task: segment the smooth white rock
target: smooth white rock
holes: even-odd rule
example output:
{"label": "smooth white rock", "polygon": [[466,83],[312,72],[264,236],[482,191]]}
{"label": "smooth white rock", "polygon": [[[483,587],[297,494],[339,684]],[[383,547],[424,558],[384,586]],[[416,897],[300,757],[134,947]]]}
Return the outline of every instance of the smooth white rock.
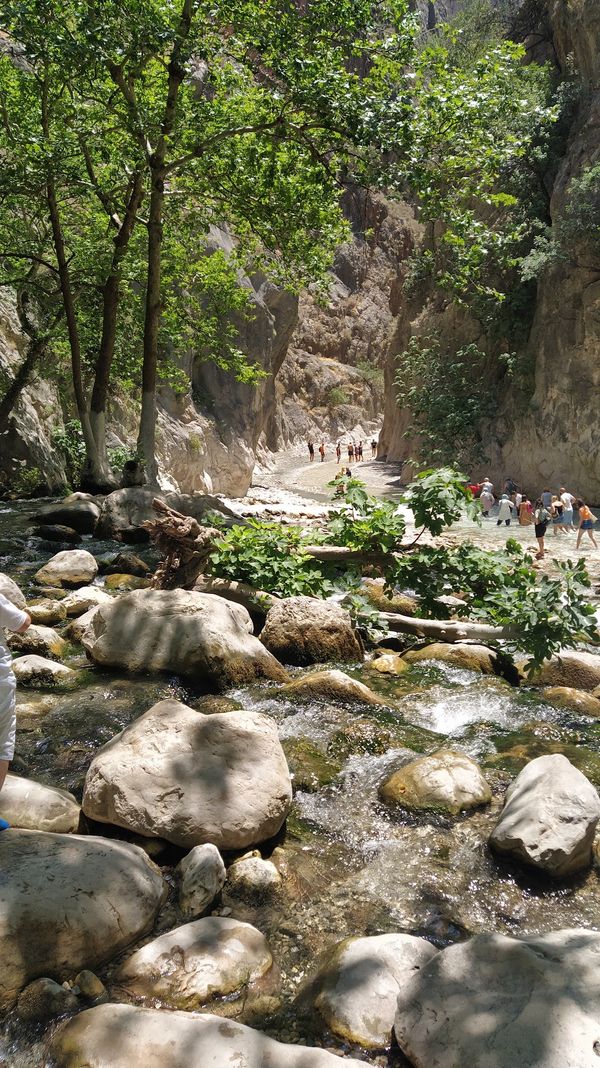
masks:
{"label": "smooth white rock", "polygon": [[29,779],[9,773],[0,794],[0,817],[8,821],[13,828],[18,828],[67,834],[76,831],[79,825],[80,807],[72,794],[59,788],[47,786]]}
{"label": "smooth white rock", "polygon": [[179,906],[184,916],[191,919],[202,915],[211,904],[222,888],[226,879],[226,869],[219,851],[213,844],[196,845],[182,860],[175,869],[181,880],[179,891]]}
{"label": "smooth white rock", "polygon": [[600,933],[591,930],[567,929],[515,940],[500,934],[483,934],[439,952],[400,989],[394,1028],[398,1044],[414,1068],[585,1068],[597,1068],[600,1009]]}
{"label": "smooth white rock", "polygon": [[160,701],[97,752],[86,775],[82,806],[86,815],[102,822],[112,823],[149,837],[158,837],[187,848],[210,841],[220,849],[239,849],[269,839],[280,829],[291,807],[291,779],[274,720],[257,712],[236,711],[204,715],[175,700]]}
{"label": "smooth white rock", "polygon": [[231,1020],[209,1014],[193,1015],[179,1011],[166,1012],[127,1005],[108,1004],[87,1010],[71,1020],[53,1036],[49,1051],[54,1068],[130,1068],[139,1064],[147,1068],[352,1068],[366,1063],[350,1057],[340,1058],[321,1049],[280,1043],[250,1028]]}
{"label": "smooth white rock", "polygon": [[507,791],[503,810],[490,838],[492,848],[542,870],[555,877],[563,877],[591,865],[592,847],[600,813],[600,799],[596,790],[586,777],[562,754],[549,754],[530,761],[519,774]]}
{"label": "smooth white rock", "polygon": [[79,549],[61,551],[56,554],[40,569],[34,575],[35,581],[44,586],[84,586],[89,584],[96,576],[98,572],[98,565],[94,557],[87,550]]}
{"label": "smooth white rock", "polygon": [[179,927],[160,936],[147,944],[126,960],[117,973],[116,979],[133,996],[159,999],[161,1003],[177,1008],[195,1009],[212,999],[239,992],[270,970],[273,960],[267,941],[259,931],[248,923],[219,916],[208,916]]}

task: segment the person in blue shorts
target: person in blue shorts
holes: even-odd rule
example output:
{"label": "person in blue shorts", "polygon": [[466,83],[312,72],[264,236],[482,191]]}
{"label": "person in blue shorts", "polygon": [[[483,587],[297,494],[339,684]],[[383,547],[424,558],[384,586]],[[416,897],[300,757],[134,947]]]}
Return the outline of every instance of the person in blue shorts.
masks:
{"label": "person in blue shorts", "polygon": [[[14,755],[16,728],[16,680],[12,668],[12,659],[6,638],[6,631],[24,633],[32,622],[28,614],[15,606],[4,595],[0,594],[0,790],[2,789],[8,770],[9,764]],[[5,820],[0,819],[0,832],[9,826]]]}

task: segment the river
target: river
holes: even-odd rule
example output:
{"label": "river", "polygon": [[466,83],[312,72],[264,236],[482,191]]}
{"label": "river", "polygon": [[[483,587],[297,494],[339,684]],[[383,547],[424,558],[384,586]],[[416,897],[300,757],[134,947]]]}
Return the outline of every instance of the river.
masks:
{"label": "river", "polygon": [[[485,844],[499,813],[504,788],[531,757],[561,751],[600,788],[600,722],[547,705],[532,688],[514,688],[499,678],[423,661],[399,677],[379,675],[366,664],[343,668],[381,695],[381,705],[343,705],[317,698],[300,703],[281,696],[275,683],[254,684],[215,699],[175,677],[137,677],[102,670],[87,663],[80,646],[72,646],[65,662],[81,671],[78,688],[57,694],[49,713],[20,722],[14,771],[69,790],[80,800],[86,771],[95,750],[162,697],[176,697],[200,710],[248,707],[274,717],[295,780],[294,805],[284,833],[263,849],[264,856],[276,852],[285,875],[283,890],[270,905],[250,905],[224,893],[220,907],[255,925],[268,939],[280,972],[279,1001],[252,1024],[283,1040],[322,1043],[341,1053],[345,1045],[330,1035],[315,1034],[313,1016],[300,1014],[292,1003],[324,949],[347,936],[400,931],[422,935],[440,947],[478,932],[535,933],[566,927],[599,927],[600,889],[597,871],[555,885],[493,857]],[[378,800],[377,788],[387,774],[406,761],[407,750],[429,754],[444,745],[467,753],[479,762],[495,793],[491,806],[458,819],[392,813]],[[58,549],[29,535],[28,518],[41,502],[0,505],[0,569],[14,578],[29,597],[34,591],[32,573]],[[13,1068],[40,1068],[47,1034],[23,1025],[10,1013],[3,1027],[0,1054]],[[398,1051],[380,1054],[352,1051],[376,1065],[400,1066],[406,1063]],[[156,856],[168,877],[182,853],[173,847]],[[116,551],[115,543],[83,542],[98,558]],[[172,896],[160,921],[161,931],[176,921]],[[117,961],[97,971],[109,989]],[[225,1002],[218,1011],[236,1014],[240,1009]]]}

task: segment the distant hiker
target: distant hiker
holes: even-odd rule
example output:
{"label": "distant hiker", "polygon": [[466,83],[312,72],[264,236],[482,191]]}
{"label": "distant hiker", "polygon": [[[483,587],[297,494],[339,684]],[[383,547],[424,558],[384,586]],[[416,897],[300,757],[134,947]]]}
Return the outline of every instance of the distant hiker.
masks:
{"label": "distant hiker", "polygon": [[539,548],[536,559],[543,559],[545,554],[544,538],[551,516],[548,508],[544,505],[542,497],[536,499],[534,517],[535,525],[534,529]]}
{"label": "distant hiker", "polygon": [[514,506],[506,493],[504,493],[500,501],[497,523],[499,527],[503,521],[507,527],[510,525],[512,513],[514,508]]}
{"label": "distant hiker", "polygon": [[363,461],[363,445],[362,441],[360,441],[355,452],[359,461]]}
{"label": "distant hiker", "polygon": [[377,453],[378,443],[374,438],[371,442],[371,445],[372,459],[375,459],[377,457]]}
{"label": "distant hiker", "polygon": [[480,492],[480,498],[483,517],[488,517],[491,509],[495,505],[495,500],[493,492],[493,485],[487,475],[479,486]]}
{"label": "distant hiker", "polygon": [[519,508],[518,513],[519,525],[526,526],[533,524],[533,507],[528,497],[524,496]]}
{"label": "distant hiker", "polygon": [[512,477],[508,477],[505,481],[504,486],[504,492],[510,497],[517,492],[518,487]]}
{"label": "distant hiker", "polygon": [[[28,614],[14,606],[4,595],[0,594],[0,791],[4,783],[9,765],[14,755],[16,728],[16,680],[12,668],[12,656],[6,642],[6,631],[24,633],[32,623]],[[6,830],[10,824],[0,818],[0,831]]]}
{"label": "distant hiker", "polygon": [[595,548],[599,548],[594,536],[593,529],[595,518],[587,504],[582,499],[578,499],[577,504],[579,512],[579,526],[576,545],[576,549],[579,548],[584,533],[586,531]]}
{"label": "distant hiker", "polygon": [[354,448],[353,443],[349,442],[347,447],[348,457],[348,462],[351,464],[354,458]]}
{"label": "distant hiker", "polygon": [[351,477],[352,473],[350,467],[347,466],[345,469],[345,473],[346,477]]}
{"label": "distant hiker", "polygon": [[558,532],[564,532],[563,517],[564,506],[558,496],[553,495],[552,499],[551,508],[553,535],[556,536]]}
{"label": "distant hiker", "polygon": [[561,487],[559,492],[561,501],[563,505],[563,527],[567,532],[571,532],[575,530],[573,519],[573,507],[576,500],[573,494],[568,491],[563,487]]}
{"label": "distant hiker", "polygon": [[323,462],[325,457],[325,446],[323,441],[322,441],[319,447],[319,453],[321,458],[321,462]]}
{"label": "distant hiker", "polygon": [[308,441],[308,450],[311,463],[312,462],[314,461],[314,444],[312,441]]}
{"label": "distant hiker", "polygon": [[541,494],[541,501],[545,508],[549,511],[551,507],[552,501],[552,495],[551,491],[546,487]]}
{"label": "distant hiker", "polygon": [[336,445],[336,460],[337,464],[339,464],[341,459],[341,448],[339,440]]}

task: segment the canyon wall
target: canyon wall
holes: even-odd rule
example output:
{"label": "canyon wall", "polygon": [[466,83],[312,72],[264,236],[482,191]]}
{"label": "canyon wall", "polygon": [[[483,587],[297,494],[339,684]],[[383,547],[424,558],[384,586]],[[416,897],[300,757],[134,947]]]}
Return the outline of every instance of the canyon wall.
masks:
{"label": "canyon wall", "polygon": [[[533,494],[546,485],[554,487],[566,482],[576,491],[600,503],[600,426],[597,413],[600,378],[600,260],[587,253],[579,259],[574,255],[545,269],[539,279],[532,326],[519,358],[531,368],[531,387],[525,391],[518,386],[502,395],[499,414],[486,431],[486,460],[470,473],[476,478],[489,473],[498,485],[509,474]],[[551,56],[563,72],[573,70],[581,84],[579,103],[566,149],[553,185],[550,209],[553,226],[561,215],[569,185],[588,165],[600,162],[600,4],[595,0],[549,0],[543,15],[543,28],[527,42],[543,58]],[[404,301],[386,363],[386,407],[380,450],[391,459],[403,462],[411,453],[411,414],[396,406],[393,383],[398,357],[412,335],[429,335],[435,330],[451,349],[471,340],[486,348],[482,332],[468,314],[437,293],[430,293],[419,303]],[[484,383],[474,383],[474,388],[486,388]]]}

